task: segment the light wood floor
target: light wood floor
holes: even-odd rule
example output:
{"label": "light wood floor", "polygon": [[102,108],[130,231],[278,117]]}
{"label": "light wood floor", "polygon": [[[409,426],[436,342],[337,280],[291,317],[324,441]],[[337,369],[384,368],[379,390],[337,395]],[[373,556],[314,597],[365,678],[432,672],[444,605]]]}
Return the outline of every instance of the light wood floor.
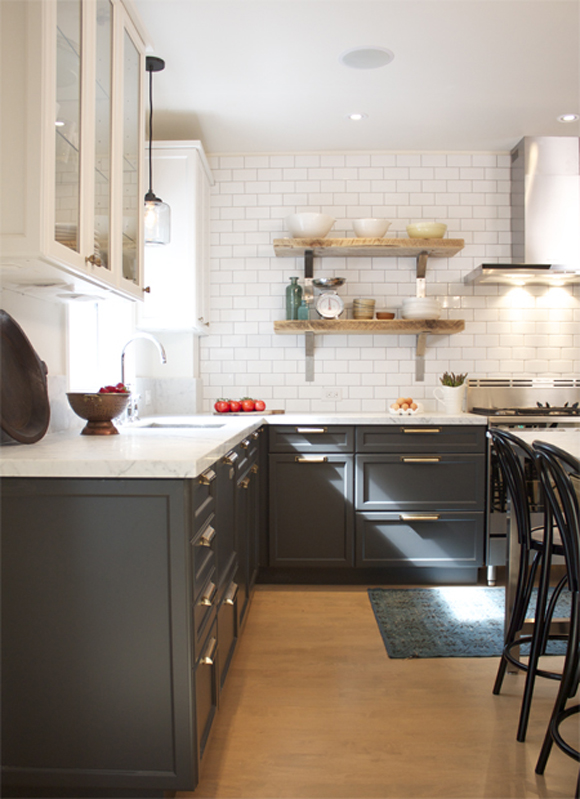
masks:
{"label": "light wood floor", "polygon": [[554,681],[538,680],[526,744],[515,740],[523,681],[522,675],[506,675],[502,696],[491,695],[498,658],[390,660],[387,656],[364,587],[288,587],[258,586],[242,638],[233,662],[203,763],[200,784],[194,793],[177,793],[179,797],[234,799],[373,799],[494,797],[498,799],[534,797],[571,798],[574,790],[579,766],[554,747],[544,777],[535,776],[534,767],[558,685]]}

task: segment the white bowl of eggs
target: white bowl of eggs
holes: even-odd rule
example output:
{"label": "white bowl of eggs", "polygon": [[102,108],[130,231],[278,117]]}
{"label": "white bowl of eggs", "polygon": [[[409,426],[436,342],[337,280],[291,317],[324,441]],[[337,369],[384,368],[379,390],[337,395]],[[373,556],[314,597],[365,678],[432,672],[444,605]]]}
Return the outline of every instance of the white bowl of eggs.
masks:
{"label": "white bowl of eggs", "polygon": [[412,397],[399,397],[395,402],[390,405],[389,410],[389,414],[404,416],[414,415],[422,412],[423,408],[421,404],[414,401]]}

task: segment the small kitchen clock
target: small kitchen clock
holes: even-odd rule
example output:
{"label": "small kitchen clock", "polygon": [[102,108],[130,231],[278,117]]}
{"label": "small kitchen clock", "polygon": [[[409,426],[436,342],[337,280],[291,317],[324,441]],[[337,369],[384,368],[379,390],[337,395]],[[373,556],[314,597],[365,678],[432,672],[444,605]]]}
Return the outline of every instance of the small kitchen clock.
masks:
{"label": "small kitchen clock", "polygon": [[326,319],[333,319],[338,318],[344,309],[344,301],[334,292],[324,292],[319,295],[315,302],[316,309],[320,316]]}

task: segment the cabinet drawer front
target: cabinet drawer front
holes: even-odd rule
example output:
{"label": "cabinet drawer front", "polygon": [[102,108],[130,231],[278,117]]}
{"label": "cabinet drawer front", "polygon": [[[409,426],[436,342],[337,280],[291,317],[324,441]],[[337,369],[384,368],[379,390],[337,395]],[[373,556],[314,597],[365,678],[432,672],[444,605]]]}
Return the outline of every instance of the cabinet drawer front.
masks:
{"label": "cabinet drawer front", "polygon": [[195,656],[199,656],[200,648],[200,643],[206,632],[208,625],[215,616],[217,605],[217,595],[216,574],[213,570],[197,596],[193,604],[193,618],[194,632]]}
{"label": "cabinet drawer front", "polygon": [[409,424],[402,424],[371,427],[359,426],[356,430],[356,451],[363,453],[402,452],[461,452],[484,453],[486,449],[486,426],[457,425]]}
{"label": "cabinet drawer front", "polygon": [[351,566],[353,561],[353,534],[354,524],[352,504],[353,490],[353,456],[332,454],[318,455],[270,455],[270,566]]}
{"label": "cabinet drawer front", "polygon": [[275,426],[270,429],[270,452],[338,453],[340,452],[349,453],[354,451],[354,428],[350,427],[308,424],[297,426]]}
{"label": "cabinet drawer front", "polygon": [[217,531],[215,525],[215,516],[212,514],[201,531],[198,532],[192,542],[192,562],[193,584],[193,597],[196,598],[207,581],[209,574],[215,570],[216,565]]}
{"label": "cabinet drawer front", "polygon": [[483,565],[484,538],[484,513],[452,513],[446,512],[441,514],[430,513],[398,514],[356,513],[356,566],[421,567],[479,567]]}
{"label": "cabinet drawer front", "polygon": [[409,455],[356,455],[355,501],[357,510],[372,511],[420,509],[458,509],[482,511],[484,507],[485,485],[485,458],[481,455],[462,455],[422,453]]}
{"label": "cabinet drawer front", "polygon": [[220,692],[223,687],[226,678],[238,637],[238,610],[237,606],[238,598],[238,585],[232,580],[225,593],[224,600],[221,605],[218,612],[218,628],[220,649],[219,652],[219,682]]}
{"label": "cabinet drawer front", "polygon": [[199,660],[195,669],[196,722],[199,756],[202,758],[218,705],[218,667],[219,655],[217,643],[218,639],[217,620],[212,627],[203,643]]}
{"label": "cabinet drawer front", "polygon": [[215,499],[217,483],[217,473],[216,468],[208,469],[199,476],[193,482],[194,487],[193,494],[193,519],[194,533],[201,529],[207,523],[208,518],[215,512]]}

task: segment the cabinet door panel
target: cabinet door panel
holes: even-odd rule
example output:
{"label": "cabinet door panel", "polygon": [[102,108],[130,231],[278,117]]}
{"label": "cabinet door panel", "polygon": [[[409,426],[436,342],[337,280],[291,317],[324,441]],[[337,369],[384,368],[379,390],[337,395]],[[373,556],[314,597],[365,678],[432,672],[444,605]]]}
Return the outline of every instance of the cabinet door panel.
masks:
{"label": "cabinet door panel", "polygon": [[270,455],[270,565],[277,566],[351,566],[353,562],[352,456],[330,454],[306,460],[307,456],[275,455]]}
{"label": "cabinet door panel", "polygon": [[187,540],[182,485],[177,481],[86,480],[5,480],[3,484],[2,523],[2,681],[3,763],[8,769],[5,779],[13,785],[61,786],[174,787],[191,782],[191,697],[187,608]]}
{"label": "cabinet door panel", "polygon": [[478,567],[483,564],[484,518],[483,513],[434,513],[414,514],[398,514],[357,513],[356,532],[357,539],[356,566],[421,567]]}
{"label": "cabinet door panel", "polygon": [[484,510],[485,460],[483,455],[454,455],[450,454],[436,455],[427,453],[418,455],[356,455],[356,504],[357,510],[371,511],[421,509],[455,509]]}

